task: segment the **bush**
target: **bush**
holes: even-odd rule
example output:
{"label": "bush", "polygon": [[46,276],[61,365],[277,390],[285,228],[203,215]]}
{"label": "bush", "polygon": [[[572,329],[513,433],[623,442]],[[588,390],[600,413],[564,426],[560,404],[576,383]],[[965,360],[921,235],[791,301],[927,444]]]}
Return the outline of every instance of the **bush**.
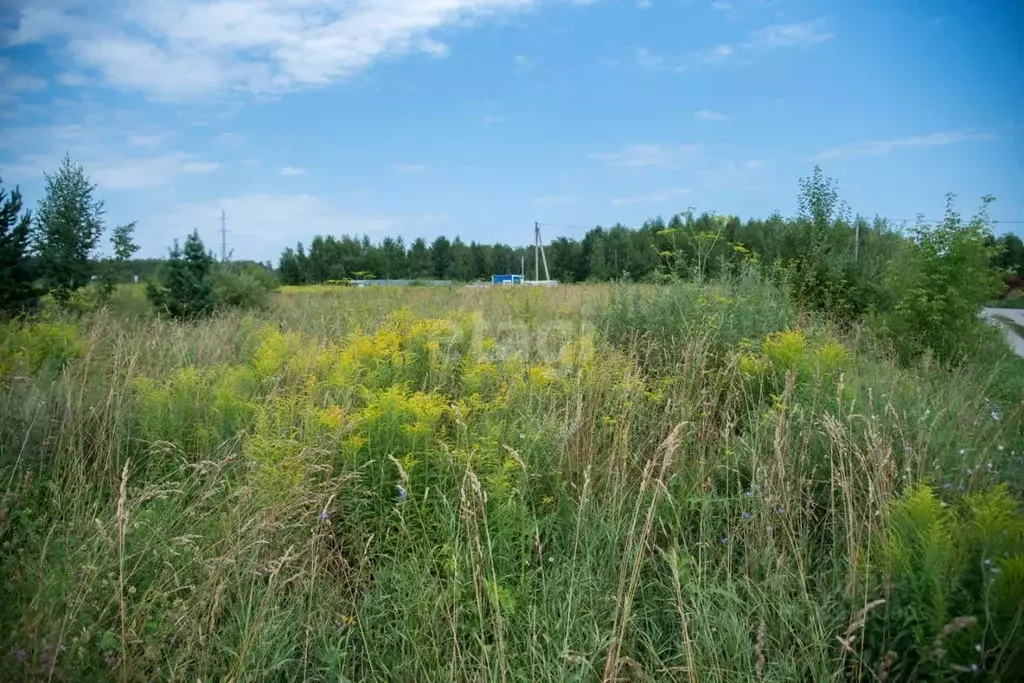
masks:
{"label": "bush", "polygon": [[974,352],[982,324],[979,317],[983,303],[1000,292],[1002,284],[1000,272],[988,266],[998,251],[991,243],[991,232],[985,206],[993,199],[985,196],[982,209],[971,221],[965,223],[953,207],[953,195],[948,195],[944,222],[934,226],[920,224],[911,231],[911,241],[898,260],[890,264],[885,281],[894,305],[878,320],[884,333],[893,339],[903,360],[915,358],[929,351],[944,363],[958,363]]}
{"label": "bush", "polygon": [[269,288],[266,283],[249,272],[235,272],[224,270],[215,275],[214,294],[217,309],[228,308],[260,308],[267,305]]}
{"label": "bush", "polygon": [[215,305],[214,286],[212,270],[214,262],[212,256],[207,251],[195,230],[187,239],[183,251],[175,240],[160,281],[147,282],[146,295],[158,309],[176,318],[192,318],[213,312]]}

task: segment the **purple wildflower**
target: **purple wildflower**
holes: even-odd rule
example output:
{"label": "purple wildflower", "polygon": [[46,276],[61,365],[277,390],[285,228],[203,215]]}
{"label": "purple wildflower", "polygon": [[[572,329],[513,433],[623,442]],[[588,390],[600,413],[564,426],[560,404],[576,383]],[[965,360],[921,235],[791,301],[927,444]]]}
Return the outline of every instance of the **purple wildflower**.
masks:
{"label": "purple wildflower", "polygon": [[751,517],[751,513],[747,511],[744,511],[742,514],[744,519],[750,519]]}
{"label": "purple wildflower", "polygon": [[319,518],[322,522],[325,522],[329,520],[329,515],[326,509],[325,509],[320,513]]}
{"label": "purple wildflower", "polygon": [[403,503],[407,500],[407,491],[400,485],[396,485],[396,492],[399,505]]}
{"label": "purple wildflower", "polygon": [[723,536],[720,540],[722,544],[727,544],[728,542],[728,538],[727,536]]}

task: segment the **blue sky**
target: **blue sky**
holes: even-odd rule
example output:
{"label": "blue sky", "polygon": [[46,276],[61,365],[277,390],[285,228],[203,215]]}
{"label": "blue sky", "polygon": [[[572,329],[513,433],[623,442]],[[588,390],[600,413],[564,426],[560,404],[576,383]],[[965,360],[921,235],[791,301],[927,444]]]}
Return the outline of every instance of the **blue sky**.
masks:
{"label": "blue sky", "polygon": [[[640,222],[691,207],[748,217],[795,211],[797,180],[819,162],[855,212],[901,218],[941,216],[945,192],[956,192],[966,213],[987,193],[998,197],[991,213],[1008,229],[1024,233],[1024,4],[1016,2],[729,0],[428,0],[14,0],[0,8],[0,174],[7,186],[19,184],[33,205],[42,190],[42,171],[55,169],[65,151],[85,165],[107,203],[109,225],[136,219],[143,256],[162,256],[170,242],[196,227],[210,246],[218,244],[219,214],[225,209],[235,257],[276,260],[282,248],[318,233],[421,236],[529,243],[534,220],[569,226]],[[584,228],[550,227],[544,237],[583,236]]]}

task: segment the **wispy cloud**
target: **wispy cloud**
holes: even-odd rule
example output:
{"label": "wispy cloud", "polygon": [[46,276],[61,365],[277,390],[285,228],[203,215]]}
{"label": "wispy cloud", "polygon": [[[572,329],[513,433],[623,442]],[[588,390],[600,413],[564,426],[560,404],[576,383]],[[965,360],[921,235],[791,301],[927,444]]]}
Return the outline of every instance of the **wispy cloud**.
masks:
{"label": "wispy cloud", "polygon": [[99,4],[83,0],[62,0],[56,3],[25,3],[16,26],[0,35],[0,40],[11,45],[39,43],[65,49],[81,70],[98,72],[108,84],[141,91],[163,99],[188,99],[233,91],[272,93],[325,84],[357,74],[382,59],[416,53],[443,58],[450,49],[436,38],[440,32],[519,12],[541,4],[541,0],[276,0],[245,2],[229,0],[115,0]]}
{"label": "wispy cloud", "polygon": [[539,63],[537,59],[528,56],[524,54],[518,54],[513,57],[513,66],[515,74],[525,74],[536,69]]}
{"label": "wispy cloud", "polygon": [[834,33],[827,31],[823,20],[819,19],[810,21],[772,25],[750,32],[748,40],[737,45],[722,43],[712,47],[689,52],[687,62],[691,64],[720,65],[750,56],[775,50],[822,43],[834,38]]}
{"label": "wispy cloud", "polygon": [[690,55],[692,59],[705,64],[721,64],[729,60],[735,53],[735,49],[731,46],[727,44],[720,44],[711,48],[694,51]]}
{"label": "wispy cloud", "polygon": [[821,43],[830,40],[834,37],[834,33],[824,30],[824,20],[817,20],[786,24],[773,25],[754,31],[750,35],[750,41],[745,46],[753,50],[763,50]]}
{"label": "wispy cloud", "polygon": [[59,84],[71,87],[81,87],[89,84],[91,79],[77,72],[60,72],[55,78]]}
{"label": "wispy cloud", "polygon": [[169,186],[186,176],[214,172],[221,167],[220,163],[189,152],[169,150],[155,152],[166,142],[167,136],[142,133],[128,133],[116,125],[66,125],[0,128],[0,148],[11,153],[2,170],[6,181],[28,181],[41,178],[43,174],[57,168],[66,152],[85,167],[91,179],[103,190],[129,190]]}
{"label": "wispy cloud", "polygon": [[829,149],[811,157],[812,160],[836,159],[884,155],[901,148],[918,148],[939,147],[969,141],[997,139],[995,135],[975,132],[971,130],[938,132],[929,134],[879,141],[867,141],[848,144]]}
{"label": "wispy cloud", "polygon": [[613,198],[611,203],[615,206],[623,206],[637,204],[645,204],[662,203],[692,193],[692,190],[688,188],[672,188],[664,190],[652,192],[635,196]]}
{"label": "wispy cloud", "polygon": [[728,122],[730,117],[724,114],[705,109],[694,111],[693,119],[716,122]]}
{"label": "wispy cloud", "polygon": [[284,166],[279,170],[278,175],[291,177],[296,176],[301,176],[306,174],[306,170],[300,167],[288,166]]}
{"label": "wispy cloud", "polygon": [[48,82],[40,77],[17,71],[9,60],[0,59],[0,102],[14,100],[18,92],[38,92],[46,89]]}
{"label": "wispy cloud", "polygon": [[628,146],[616,152],[590,154],[590,158],[600,161],[614,167],[638,169],[647,168],[655,168],[670,169],[677,168],[693,153],[700,149],[694,145],[637,144]]}
{"label": "wispy cloud", "polygon": [[182,165],[182,169],[187,173],[198,174],[206,174],[218,170],[222,165],[218,162],[186,162]]}
{"label": "wispy cloud", "polygon": [[635,49],[634,54],[634,58],[635,62],[640,68],[648,70],[658,70],[664,68],[666,64],[666,58],[662,55],[656,53],[645,47],[640,47]]}
{"label": "wispy cloud", "polygon": [[244,146],[246,139],[241,135],[229,132],[225,132],[218,135],[214,138],[214,142],[219,148],[227,150],[235,150]]}
{"label": "wispy cloud", "polygon": [[164,137],[160,135],[131,135],[128,140],[132,146],[147,149],[152,149],[158,147],[163,142]]}
{"label": "wispy cloud", "polygon": [[421,173],[426,170],[426,166],[418,163],[397,163],[392,166],[392,170],[399,173],[404,173],[408,174]]}
{"label": "wispy cloud", "polygon": [[541,196],[532,198],[533,203],[540,206],[550,206],[567,205],[572,203],[576,200],[572,197],[562,196]]}
{"label": "wispy cloud", "polygon": [[713,0],[709,6],[711,11],[725,15],[729,18],[737,18],[748,11],[775,4],[776,0]]}
{"label": "wispy cloud", "polygon": [[[229,248],[234,248],[236,258],[265,258],[269,254],[279,253],[286,246],[294,246],[296,241],[308,242],[315,234],[330,234],[340,229],[356,234],[380,233],[394,228],[396,224],[392,218],[354,214],[339,207],[327,199],[307,194],[270,194],[254,193],[183,205],[174,208],[161,219],[151,221],[153,229],[160,231],[164,243],[169,242],[168,232],[190,230],[192,226],[199,226],[201,235],[209,243],[219,243],[219,236],[214,232],[222,209],[226,212],[229,222]],[[282,231],[281,225],[297,226],[295,231]]]}

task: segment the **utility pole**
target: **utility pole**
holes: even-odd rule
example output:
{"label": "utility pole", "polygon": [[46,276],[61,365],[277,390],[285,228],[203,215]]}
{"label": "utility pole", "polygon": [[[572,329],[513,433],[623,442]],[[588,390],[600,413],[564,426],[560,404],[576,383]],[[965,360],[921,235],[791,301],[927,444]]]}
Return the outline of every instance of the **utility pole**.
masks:
{"label": "utility pole", "polygon": [[221,217],[221,236],[222,240],[221,249],[221,261],[225,263],[227,259],[226,238],[226,217],[225,212],[222,208]]}
{"label": "utility pole", "polygon": [[543,247],[540,231],[539,222],[535,222],[535,281],[539,281],[539,267],[538,256],[542,259],[545,270],[545,280],[550,280],[550,276],[546,260],[546,256]]}
{"label": "utility pole", "polygon": [[539,222],[535,222],[535,281],[539,280],[539,237],[540,233]]}

